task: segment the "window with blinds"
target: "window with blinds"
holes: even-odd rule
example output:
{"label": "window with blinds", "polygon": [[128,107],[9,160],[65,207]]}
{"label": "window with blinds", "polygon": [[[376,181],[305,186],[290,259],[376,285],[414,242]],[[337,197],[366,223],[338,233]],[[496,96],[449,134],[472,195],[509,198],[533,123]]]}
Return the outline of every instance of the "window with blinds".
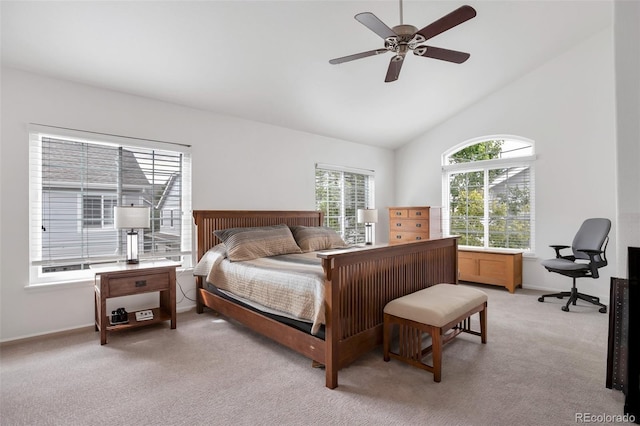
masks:
{"label": "window with blinds", "polygon": [[150,229],[138,229],[140,244],[139,251],[141,260],[162,258],[179,261],[185,266],[190,266],[191,234],[191,169],[189,147],[165,143],[73,131],[38,126],[30,130],[31,216],[31,249],[32,283],[75,280],[94,276],[88,270],[92,264],[124,261],[126,250],[126,231],[114,228],[114,206],[150,206],[151,214]]}
{"label": "window with blinds", "polygon": [[521,249],[527,252],[534,252],[534,168],[533,141],[511,138],[482,138],[455,148],[443,156],[443,173],[444,225],[446,233],[460,236],[459,244],[476,247]]}
{"label": "window with blinds", "polygon": [[374,171],[355,169],[322,164],[317,164],[315,174],[316,198],[316,209],[324,212],[324,225],[329,227],[339,232],[345,241],[350,244],[365,243],[365,224],[357,222],[357,209],[374,208]]}

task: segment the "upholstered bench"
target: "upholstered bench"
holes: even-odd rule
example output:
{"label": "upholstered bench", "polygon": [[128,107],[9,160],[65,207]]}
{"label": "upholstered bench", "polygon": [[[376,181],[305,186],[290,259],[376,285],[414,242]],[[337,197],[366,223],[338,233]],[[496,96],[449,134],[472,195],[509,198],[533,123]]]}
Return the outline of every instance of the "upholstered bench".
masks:
{"label": "upholstered bench", "polygon": [[[438,284],[391,301],[384,308],[383,352],[385,362],[392,357],[433,373],[435,383],[441,381],[442,356],[442,347],[457,335],[464,332],[480,336],[482,343],[486,343],[486,330],[487,294],[477,289],[453,284]],[[391,339],[394,326],[398,326],[398,352],[391,352]],[[480,332],[472,331],[470,318],[475,312],[480,314]],[[422,333],[428,333],[431,337],[431,345],[422,349]],[[432,365],[425,364],[422,359],[432,352]]]}

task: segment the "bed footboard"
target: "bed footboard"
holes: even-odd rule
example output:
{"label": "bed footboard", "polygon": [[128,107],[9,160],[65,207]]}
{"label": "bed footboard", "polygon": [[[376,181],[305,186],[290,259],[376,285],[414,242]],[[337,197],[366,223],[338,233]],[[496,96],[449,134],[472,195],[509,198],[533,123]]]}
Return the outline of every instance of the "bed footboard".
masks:
{"label": "bed footboard", "polygon": [[322,258],[325,275],[326,336],[326,386],[334,389],[337,385],[337,371],[350,363],[382,342],[383,308],[391,300],[442,282],[457,283],[457,238],[453,237],[412,243],[318,254]]}

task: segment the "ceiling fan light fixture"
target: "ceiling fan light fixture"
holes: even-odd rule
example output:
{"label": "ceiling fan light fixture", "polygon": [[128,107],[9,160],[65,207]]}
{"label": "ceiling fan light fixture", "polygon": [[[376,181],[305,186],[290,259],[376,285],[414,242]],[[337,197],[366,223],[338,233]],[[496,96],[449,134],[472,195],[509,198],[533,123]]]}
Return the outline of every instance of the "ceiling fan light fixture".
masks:
{"label": "ceiling fan light fixture", "polygon": [[402,66],[404,58],[408,51],[413,51],[415,55],[459,64],[464,63],[471,55],[467,53],[432,46],[420,45],[420,44],[476,16],[476,12],[473,7],[466,5],[462,6],[419,30],[414,25],[403,24],[403,9],[402,0],[399,0],[400,8],[400,24],[391,28],[372,13],[368,12],[358,13],[354,18],[384,40],[384,48],[350,55],[329,60],[330,64],[337,64],[389,52],[393,53],[386,75],[385,82],[392,82],[398,79]]}

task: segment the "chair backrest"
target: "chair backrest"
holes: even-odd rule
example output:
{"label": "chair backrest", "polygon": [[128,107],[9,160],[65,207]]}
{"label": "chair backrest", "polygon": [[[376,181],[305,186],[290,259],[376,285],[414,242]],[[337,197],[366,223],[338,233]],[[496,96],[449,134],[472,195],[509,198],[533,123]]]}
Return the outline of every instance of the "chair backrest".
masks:
{"label": "chair backrest", "polygon": [[[573,253],[576,259],[585,259],[589,260],[589,256],[583,252],[579,251],[583,249],[596,250],[603,250],[603,246],[607,240],[611,225],[611,220],[604,218],[591,218],[584,221],[573,240],[572,247]],[[603,262],[603,257],[597,256],[595,260],[598,262]]]}

